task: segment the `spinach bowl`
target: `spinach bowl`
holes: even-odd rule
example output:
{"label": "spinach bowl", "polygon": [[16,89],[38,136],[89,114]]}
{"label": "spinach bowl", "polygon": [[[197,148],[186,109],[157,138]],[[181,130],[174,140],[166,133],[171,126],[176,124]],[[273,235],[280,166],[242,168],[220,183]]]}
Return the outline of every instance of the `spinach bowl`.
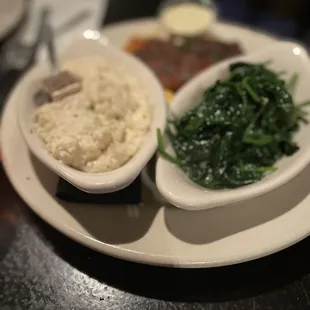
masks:
{"label": "spinach bowl", "polygon": [[165,134],[158,129],[158,140],[160,156],[157,165],[157,185],[161,193],[174,205],[187,209],[203,209],[236,202],[262,194],[279,186],[295,176],[309,161],[309,149],[306,137],[309,130],[307,113],[310,94],[306,82],[310,75],[310,71],[305,64],[309,59],[302,47],[292,43],[278,43],[256,54],[232,59],[203,72],[191,81],[180,90],[171,104],[171,113],[168,126]]}

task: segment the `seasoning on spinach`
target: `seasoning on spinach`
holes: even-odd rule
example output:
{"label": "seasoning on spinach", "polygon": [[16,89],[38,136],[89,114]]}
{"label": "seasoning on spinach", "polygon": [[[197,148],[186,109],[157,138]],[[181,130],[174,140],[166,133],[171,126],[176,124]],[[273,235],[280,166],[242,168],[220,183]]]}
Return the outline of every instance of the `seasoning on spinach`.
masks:
{"label": "seasoning on spinach", "polygon": [[276,170],[274,165],[280,158],[294,154],[300,148],[293,140],[294,135],[298,130],[301,121],[307,122],[304,106],[310,102],[299,105],[295,104],[290,92],[296,85],[298,75],[294,74],[287,85],[280,75],[266,68],[267,64],[255,64],[240,62],[231,65],[229,69],[230,75],[225,79],[217,82],[205,91],[200,104],[179,119],[170,121],[172,128],[167,130],[167,135],[172,145],[176,155],[169,154],[164,148],[163,138],[159,129],[158,134],[159,151],[166,159],[179,166],[192,181],[206,188],[212,189],[235,188],[254,183],[260,180],[266,175]]}

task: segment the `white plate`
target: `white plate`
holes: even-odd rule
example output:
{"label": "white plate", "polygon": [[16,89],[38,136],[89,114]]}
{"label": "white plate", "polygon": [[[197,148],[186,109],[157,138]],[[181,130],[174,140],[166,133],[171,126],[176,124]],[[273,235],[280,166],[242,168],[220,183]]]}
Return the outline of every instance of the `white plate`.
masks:
{"label": "white plate", "polygon": [[4,38],[18,23],[22,17],[23,13],[24,13],[25,5],[24,6],[25,1],[23,0],[0,0],[0,39]]}
{"label": "white plate", "polygon": [[[152,197],[147,188],[143,188],[144,206],[97,206],[69,204],[56,200],[54,196],[57,177],[41,164],[32,158],[23,140],[17,124],[16,109],[16,91],[10,99],[4,113],[2,142],[5,169],[16,190],[33,210],[52,226],[78,242],[104,253],[128,260],[158,265],[185,267],[207,267],[233,264],[261,257],[276,252],[297,242],[310,234],[310,198],[309,194],[310,168],[305,169],[295,180],[272,192],[259,198],[232,206],[199,212],[187,212],[174,207],[161,207]],[[247,51],[254,51],[276,41],[267,36],[234,26],[219,24],[216,29],[221,37],[230,38],[239,38],[247,48]],[[127,37],[140,31],[152,31],[156,25],[153,21],[142,21],[122,24],[107,28],[105,32],[113,43],[122,44]]]}

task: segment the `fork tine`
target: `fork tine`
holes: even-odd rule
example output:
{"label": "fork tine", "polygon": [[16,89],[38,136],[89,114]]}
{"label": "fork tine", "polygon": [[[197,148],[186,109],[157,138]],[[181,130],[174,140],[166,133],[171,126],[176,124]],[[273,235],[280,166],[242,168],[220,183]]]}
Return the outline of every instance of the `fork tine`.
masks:
{"label": "fork tine", "polygon": [[35,41],[34,40],[33,48],[37,48],[41,43],[44,37],[44,30],[50,16],[51,10],[49,6],[46,6],[42,8],[40,14],[40,19],[38,25],[38,29]]}

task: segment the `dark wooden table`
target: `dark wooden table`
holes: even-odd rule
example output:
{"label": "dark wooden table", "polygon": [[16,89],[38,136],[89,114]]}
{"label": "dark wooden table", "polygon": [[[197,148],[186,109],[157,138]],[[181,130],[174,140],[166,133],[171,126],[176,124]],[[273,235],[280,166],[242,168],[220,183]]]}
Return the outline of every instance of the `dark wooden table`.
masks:
{"label": "dark wooden table", "polygon": [[72,241],[55,230],[38,218],[21,200],[12,188],[2,169],[0,171],[0,310],[64,310],[135,309],[139,310],[158,309],[176,309],[248,310],[305,310],[310,308],[310,238],[273,256],[244,264],[222,268],[192,270],[188,269],[174,269],[146,266],[115,259],[93,251]]}
{"label": "dark wooden table", "polygon": [[[41,220],[25,205],[12,188],[0,166],[0,310],[71,310],[128,309],[132,310],[165,309],[260,310],[303,310],[310,309],[310,238],[288,249],[267,258],[231,267],[193,270],[187,269],[172,269],[146,266],[115,259],[93,251],[78,244],[59,233]],[[123,13],[119,15],[116,3],[128,2],[124,0],[113,0],[108,15],[107,22],[130,17],[128,13],[138,16],[151,15],[155,1],[146,6],[143,14],[135,12],[127,6],[127,14]]]}

